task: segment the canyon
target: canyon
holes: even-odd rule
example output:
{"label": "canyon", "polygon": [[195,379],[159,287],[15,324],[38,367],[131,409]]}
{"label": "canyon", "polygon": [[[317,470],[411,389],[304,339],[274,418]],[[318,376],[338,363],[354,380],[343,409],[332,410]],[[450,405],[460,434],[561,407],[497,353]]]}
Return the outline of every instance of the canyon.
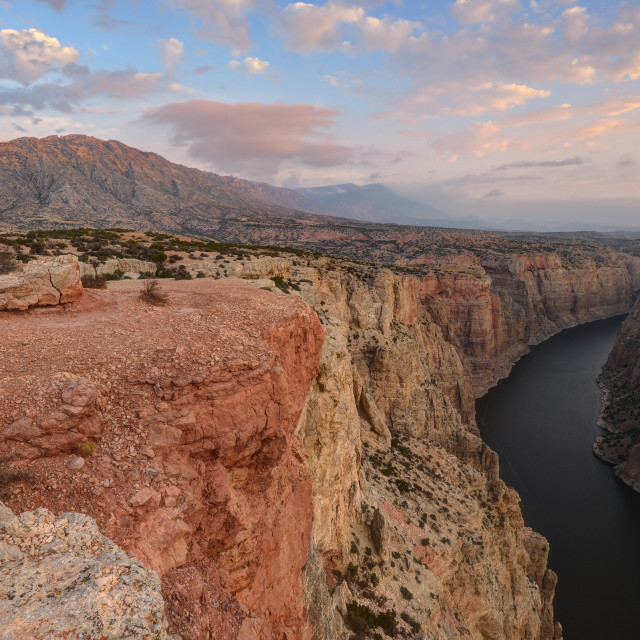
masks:
{"label": "canyon", "polygon": [[[16,471],[27,470],[33,479],[13,483],[6,501],[15,514],[46,507],[54,513],[75,512],[94,518],[100,531],[160,577],[169,633],[185,640],[216,637],[233,639],[391,637],[558,640],[563,635],[552,608],[556,576],[547,566],[548,543],[524,524],[517,494],[499,479],[497,455],[480,440],[473,404],[530,346],[569,326],[629,311],[639,281],[640,261],[633,253],[562,239],[552,251],[532,243],[526,250],[497,250],[490,233],[482,249],[414,246],[395,257],[402,265],[379,265],[303,252],[274,256],[272,250],[242,248],[242,255],[221,254],[186,263],[188,271],[214,275],[187,281],[160,280],[168,304],[150,307],[138,298],[143,282],[121,280],[102,290],[87,289],[73,304],[0,315],[4,343],[0,375],[0,437]],[[78,456],[87,442],[98,445],[90,456]]]}
{"label": "canyon", "polygon": [[[640,283],[640,240],[593,234],[523,234],[378,224],[321,216],[305,210],[304,194],[183,167],[115,142],[75,135],[42,139],[25,138],[0,146],[0,245],[5,272],[0,277],[0,329],[3,339],[0,373],[0,486],[8,512],[0,527],[0,574],[56,565],[48,547],[73,524],[111,554],[101,566],[87,553],[88,575],[140,575],[145,608],[131,615],[153,621],[149,629],[138,626],[140,637],[180,640],[320,640],[401,637],[435,640],[561,640],[562,629],[552,610],[557,577],[547,566],[549,543],[524,524],[517,493],[500,480],[498,455],[482,441],[475,420],[475,402],[531,347],[567,327],[628,312]],[[30,619],[48,620],[40,593],[20,588],[20,599],[1,612],[9,622],[8,638],[18,637]],[[635,309],[605,375],[635,379]],[[108,620],[92,615],[94,637],[125,637]],[[50,592],[60,596],[72,582],[54,571]],[[105,595],[106,609],[117,619],[124,608]],[[161,296],[148,295],[148,278],[158,278]],[[124,580],[120,594],[128,606],[134,597]],[[96,593],[92,578],[85,592]]]}

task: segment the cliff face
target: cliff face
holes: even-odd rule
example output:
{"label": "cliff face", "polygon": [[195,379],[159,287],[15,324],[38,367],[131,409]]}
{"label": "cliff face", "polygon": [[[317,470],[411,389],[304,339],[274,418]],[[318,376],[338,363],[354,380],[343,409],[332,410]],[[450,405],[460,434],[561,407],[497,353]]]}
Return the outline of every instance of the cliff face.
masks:
{"label": "cliff face", "polygon": [[[299,441],[293,436],[312,380],[316,377],[323,335],[316,316],[301,301],[241,283],[197,282],[162,286],[171,294],[167,307],[151,308],[137,299],[136,283],[122,283],[117,291],[90,291],[66,313],[0,316],[4,341],[0,376],[0,407],[3,447],[15,456],[15,466],[28,469],[40,482],[14,494],[10,502],[16,511],[45,505],[56,512],[76,510],[94,517],[102,532],[160,575],[171,631],[187,638],[306,638],[309,634],[303,610],[301,572],[307,558],[312,522],[311,481]],[[91,453],[90,443],[95,443],[95,453],[84,459],[77,452]]]}
{"label": "cliff face", "polygon": [[554,253],[526,255],[512,255],[486,254],[481,261],[481,267],[474,273],[447,273],[424,276],[421,285],[421,298],[429,313],[445,332],[445,337],[460,349],[471,371],[476,396],[482,395],[502,377],[506,375],[514,362],[527,351],[529,345],[537,344],[560,330],[582,323],[627,312],[631,305],[634,275],[629,269],[637,267],[638,259],[619,257],[614,252],[607,252],[597,260],[575,256],[562,258]]}
{"label": "cliff face", "polygon": [[314,491],[313,553],[319,553],[333,598],[312,577],[306,580],[314,639],[329,638],[334,619],[310,605],[323,596],[339,610],[353,629],[356,603],[375,612],[393,611],[399,628],[410,633],[421,627],[435,638],[559,638],[562,632],[553,622],[552,602],[556,577],[546,567],[548,548],[545,540],[524,527],[516,495],[498,479],[497,456],[482,443],[475,430],[472,379],[460,350],[445,339],[445,331],[432,320],[424,303],[424,281],[383,270],[363,267],[346,270],[322,264],[312,268],[292,268],[292,280],[301,282],[301,296],[318,311],[326,334],[319,376],[311,390],[299,430],[308,453]]}
{"label": "cliff face", "polygon": [[616,339],[614,346],[601,375],[599,381],[605,392],[603,407],[599,423],[612,433],[598,438],[594,446],[594,452],[606,461],[614,465],[616,475],[640,492],[640,429],[638,422],[640,415],[640,302],[636,302],[630,314],[624,322]]}

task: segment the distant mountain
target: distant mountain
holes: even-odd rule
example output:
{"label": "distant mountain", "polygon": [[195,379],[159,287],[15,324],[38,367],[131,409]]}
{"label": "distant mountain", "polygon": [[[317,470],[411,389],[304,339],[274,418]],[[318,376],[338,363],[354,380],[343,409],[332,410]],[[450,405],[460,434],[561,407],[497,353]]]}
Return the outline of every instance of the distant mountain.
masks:
{"label": "distant mountain", "polygon": [[393,222],[401,224],[431,224],[446,225],[451,223],[451,219],[440,211],[426,204],[422,204],[397,195],[385,186],[377,183],[360,186],[349,183],[322,187],[299,189],[298,192],[309,198],[303,209],[310,212],[376,222]]}

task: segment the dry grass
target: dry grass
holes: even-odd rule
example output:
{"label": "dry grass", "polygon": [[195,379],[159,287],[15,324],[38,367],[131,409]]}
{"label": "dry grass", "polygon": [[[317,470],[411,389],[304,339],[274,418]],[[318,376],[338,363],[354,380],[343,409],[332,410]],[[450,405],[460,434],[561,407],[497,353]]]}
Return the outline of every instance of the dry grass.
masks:
{"label": "dry grass", "polygon": [[168,302],[168,295],[162,291],[157,280],[146,280],[142,290],[139,295],[140,300],[148,304],[157,306],[164,305]]}

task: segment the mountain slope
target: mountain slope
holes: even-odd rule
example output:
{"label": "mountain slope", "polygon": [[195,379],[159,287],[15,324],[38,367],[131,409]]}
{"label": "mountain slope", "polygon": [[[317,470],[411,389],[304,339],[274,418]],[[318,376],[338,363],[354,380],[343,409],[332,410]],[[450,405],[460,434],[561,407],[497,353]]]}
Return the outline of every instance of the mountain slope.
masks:
{"label": "mountain slope", "polygon": [[71,135],[66,137],[51,136],[43,139],[23,138],[0,144],[0,227],[26,228],[76,225],[105,226],[127,226],[142,229],[162,228],[168,231],[201,233],[212,220],[220,220],[230,216],[235,220],[279,217],[305,219],[312,216],[263,202],[234,186],[232,182],[215,174],[174,164],[154,153],[145,153],[116,141],[105,141],[85,136]]}

